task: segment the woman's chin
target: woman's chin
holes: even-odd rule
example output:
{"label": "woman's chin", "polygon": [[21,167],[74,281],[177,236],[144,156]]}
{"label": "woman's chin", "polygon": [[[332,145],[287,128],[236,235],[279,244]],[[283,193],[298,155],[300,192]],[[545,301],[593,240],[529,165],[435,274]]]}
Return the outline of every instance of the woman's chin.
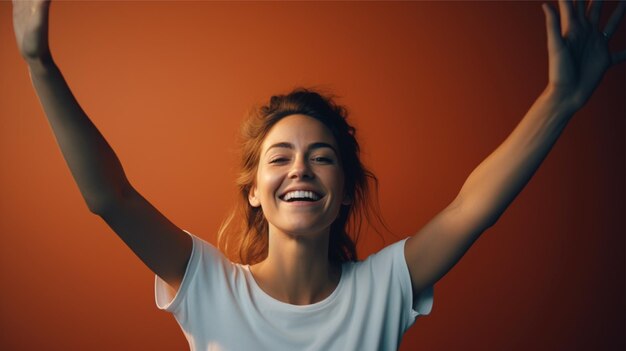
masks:
{"label": "woman's chin", "polygon": [[309,238],[318,238],[328,236],[329,232],[329,226],[313,225],[309,223],[301,223],[292,223],[291,225],[287,225],[281,228],[275,228],[275,231],[280,232],[292,237]]}

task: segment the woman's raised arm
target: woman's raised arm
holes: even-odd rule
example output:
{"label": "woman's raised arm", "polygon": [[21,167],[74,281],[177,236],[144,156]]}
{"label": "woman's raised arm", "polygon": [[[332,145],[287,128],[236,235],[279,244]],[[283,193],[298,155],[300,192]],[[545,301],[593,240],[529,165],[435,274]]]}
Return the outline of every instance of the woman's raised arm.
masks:
{"label": "woman's raised arm", "polygon": [[165,217],[136,191],[128,181],[119,160],[110,146],[79,105],[54,61],[48,45],[48,17],[50,1],[31,1],[13,0],[13,18],[14,30],[19,50],[28,65],[32,82],[63,155],[90,211],[102,217],[120,237],[151,270],[176,289],[184,274],[192,245],[190,237]]}
{"label": "woman's raised arm", "polygon": [[527,183],[543,161],[574,113],[586,103],[608,68],[626,58],[625,51],[611,54],[608,49],[608,42],[624,14],[625,2],[620,2],[602,31],[599,27],[600,1],[592,1],[586,10],[583,1],[578,1],[575,8],[571,1],[559,1],[561,20],[549,5],[544,4],[543,8],[546,19],[549,65],[548,85],[507,139],[470,174],[455,200],[406,242],[405,253],[415,294],[436,282],[452,268],[485,230],[494,224]]}

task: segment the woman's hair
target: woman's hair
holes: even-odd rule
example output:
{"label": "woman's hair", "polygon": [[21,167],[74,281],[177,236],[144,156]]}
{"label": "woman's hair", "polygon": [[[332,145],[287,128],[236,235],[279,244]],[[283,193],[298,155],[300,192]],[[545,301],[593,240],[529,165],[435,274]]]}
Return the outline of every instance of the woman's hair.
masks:
{"label": "woman's hair", "polygon": [[266,258],[268,247],[268,225],[261,208],[251,206],[248,201],[248,195],[255,181],[259,162],[262,142],[272,127],[283,118],[295,114],[301,114],[314,118],[324,124],[332,133],[336,141],[345,181],[344,188],[351,203],[342,205],[336,220],[331,224],[329,242],[329,260],[334,263],[357,260],[356,247],[363,217],[370,219],[370,214],[384,226],[377,200],[370,202],[370,181],[374,186],[376,196],[378,189],[378,179],[360,161],[360,148],[355,136],[356,129],[347,123],[347,110],[333,101],[334,96],[321,94],[311,89],[298,88],[285,95],[275,95],[270,98],[269,104],[253,108],[241,127],[241,163],[237,183],[239,195],[235,208],[223,223],[218,234],[218,247],[235,261],[244,264],[255,264]]}

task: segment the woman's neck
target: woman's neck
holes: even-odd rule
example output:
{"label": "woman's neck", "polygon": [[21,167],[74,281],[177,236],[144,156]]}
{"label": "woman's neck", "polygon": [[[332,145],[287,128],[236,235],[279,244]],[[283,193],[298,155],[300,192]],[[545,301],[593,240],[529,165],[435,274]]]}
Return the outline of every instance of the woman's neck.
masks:
{"label": "woman's neck", "polygon": [[275,230],[270,230],[268,248],[268,257],[263,261],[250,267],[252,273],[259,287],[269,295],[280,301],[296,305],[305,305],[318,302],[329,296],[338,285],[341,273],[341,267],[330,263],[328,259],[328,233],[314,236],[294,236],[279,232]]}

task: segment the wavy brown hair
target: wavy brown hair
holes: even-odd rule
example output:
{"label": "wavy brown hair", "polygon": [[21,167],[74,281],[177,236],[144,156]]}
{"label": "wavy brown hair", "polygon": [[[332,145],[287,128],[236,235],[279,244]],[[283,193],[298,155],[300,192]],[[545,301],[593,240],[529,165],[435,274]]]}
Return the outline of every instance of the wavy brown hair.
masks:
{"label": "wavy brown hair", "polygon": [[284,117],[295,114],[307,115],[323,123],[332,133],[337,143],[341,163],[345,177],[344,188],[352,203],[342,206],[336,220],[331,224],[329,242],[329,260],[334,263],[357,261],[356,244],[360,233],[363,216],[369,221],[373,217],[386,228],[381,216],[377,199],[370,201],[370,189],[373,184],[376,196],[378,191],[378,179],[360,162],[360,148],[356,138],[356,129],[347,122],[348,112],[346,108],[335,103],[334,96],[305,88],[297,88],[288,94],[271,96],[269,104],[252,108],[241,128],[241,155],[240,174],[236,181],[239,191],[239,195],[235,208],[222,224],[218,234],[218,247],[234,261],[244,264],[255,264],[266,258],[268,247],[268,224],[260,207],[252,207],[248,200],[248,194],[255,181],[259,162],[262,142],[272,127]]}

